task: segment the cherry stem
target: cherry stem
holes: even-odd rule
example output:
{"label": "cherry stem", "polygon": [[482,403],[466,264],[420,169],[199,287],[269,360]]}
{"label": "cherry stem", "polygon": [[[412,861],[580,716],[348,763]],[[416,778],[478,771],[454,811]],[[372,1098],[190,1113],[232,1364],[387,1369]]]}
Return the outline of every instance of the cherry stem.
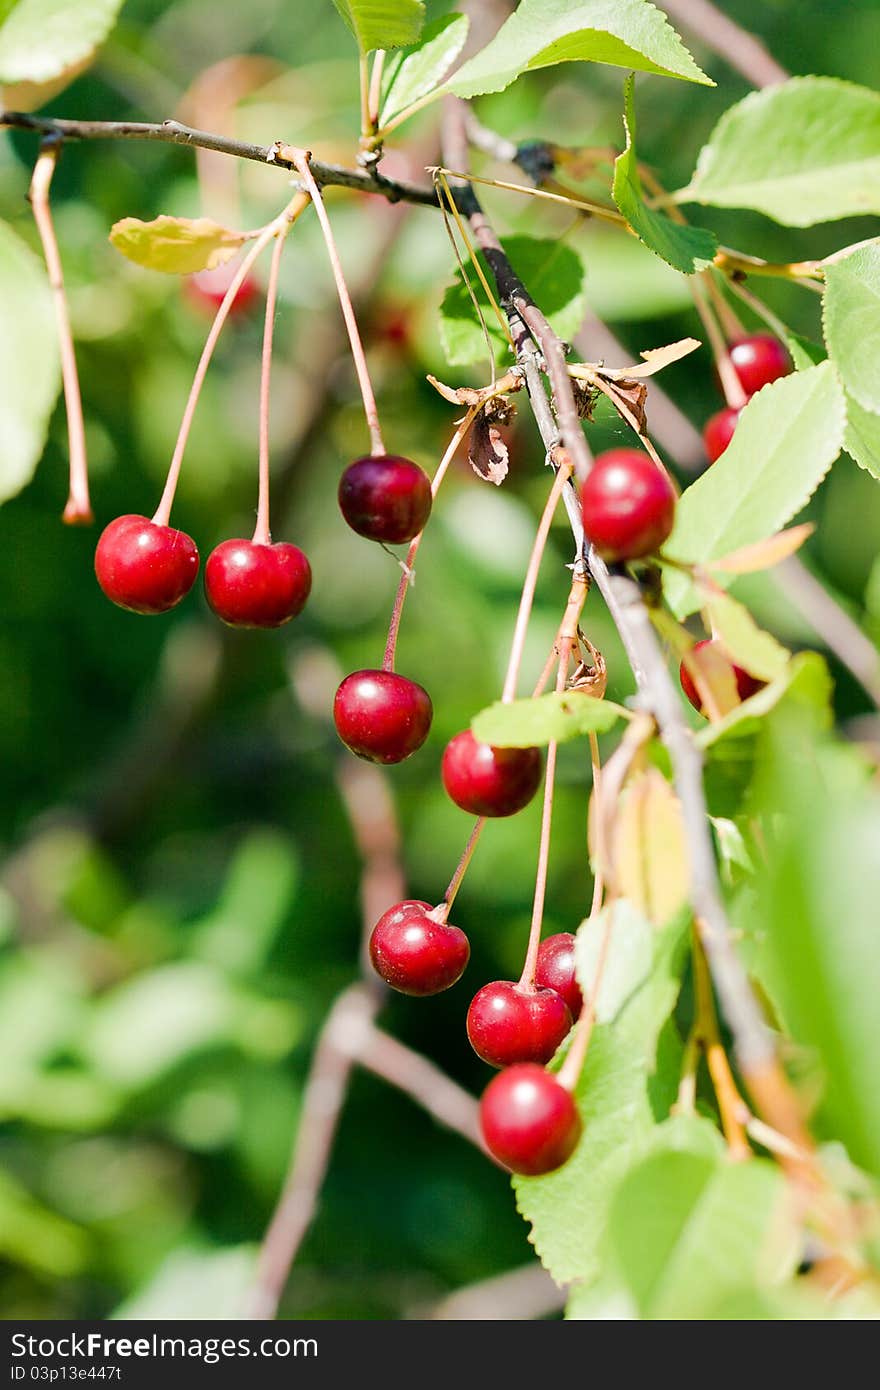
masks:
{"label": "cherry stem", "polygon": [[694,1040],[703,1052],[718,1104],[720,1120],[731,1158],[740,1159],[750,1157],[752,1152],[742,1118],[748,1115],[748,1108],[739,1093],[720,1036],[711,983],[704,951],[696,930],[693,942],[693,967],[697,1014],[694,1026]]}
{"label": "cherry stem", "polygon": [[362,52],[359,57],[359,77],[361,120],[361,131],[362,137],[367,138],[371,135],[372,131],[370,116],[368,54]]}
{"label": "cherry stem", "polygon": [[502,702],[508,703],[514,700],[540,566],[556,507],[570,476],[570,469],[561,465],[556,472],[553,484],[544,507],[530,556],[521,596],[502,695]]}
{"label": "cherry stem", "polygon": [[[533,906],[528,946],[519,985],[524,990],[535,989],[535,975],[543,921],[548,872],[558,744],[552,740],[548,746],[545,773],[541,829]],[[560,693],[566,688],[572,647],[576,639],[578,622],[587,594],[586,578],[576,576],[573,580],[557,641],[558,664],[555,690]]]}
{"label": "cherry stem", "polygon": [[74,346],[59,250],[50,205],[50,189],[60,150],[60,141],[50,137],[43,144],[34,168],[29,195],[45,258],[54,307],[67,420],[69,448],[69,494],[62,518],[69,524],[89,524],[94,520],[90,500],[87,456],[83,413]]}
{"label": "cherry stem", "polygon": [[602,928],[602,937],[591,989],[585,993],[583,1006],[575,1027],[568,1051],[556,1078],[565,1089],[573,1092],[583,1069],[596,1019],[595,1005],[601,985],[607,960],[614,917],[613,906],[608,909]]}
{"label": "cherry stem", "polygon": [[441,902],[429,915],[438,921],[445,922],[467,871],[486,823],[486,817],[479,817],[476,821]]}
{"label": "cherry stem", "polygon": [[367,114],[370,134],[376,131],[378,125],[382,78],[386,52],[380,49],[376,53],[374,57],[369,89],[368,108]]}
{"label": "cherry stem", "polygon": [[[592,770],[593,792],[598,807],[601,800],[601,784],[602,776],[600,755],[597,734],[590,732],[589,741]],[[601,907],[605,889],[602,858],[598,858],[594,870],[594,877],[593,894],[590,912],[590,918],[596,917]]]}
{"label": "cherry stem", "polygon": [[789,335],[789,329],[779,317],[757,296],[744,285],[731,279],[730,284],[731,290],[759,317],[768,325],[780,340],[784,342]]}
{"label": "cherry stem", "polygon": [[271,371],[280,264],[285,242],[291,223],[286,219],[277,234],[271,260],[267,288],[262,353],[259,410],[259,474],[257,519],[252,539],[254,544],[271,544],[270,519],[270,454],[269,421]]}
{"label": "cherry stem", "polygon": [[371,441],[371,449],[374,456],[384,455],[386,451],[383,441],[375,397],[351,299],[328,216],[319,187],[310,168],[308,151],[289,149],[289,154],[315,207],[323,235],[348,335],[363,402],[364,410]]}
{"label": "cherry stem", "polygon": [[[394,670],[395,653],[405,599],[413,580],[413,567],[425,530],[417,534],[410,543],[394,602],[383,659],[382,670],[390,672]],[[436,498],[437,493],[461,442],[468,432],[475,416],[481,407],[476,405],[469,408],[456,430],[434,474],[431,485],[432,498]]]}
{"label": "cherry stem", "polygon": [[745,405],[747,398],[732,361],[723,335],[707,301],[703,286],[691,277],[691,290],[695,305],[706,333],[716,364],[720,381],[727,405],[732,408],[739,410]]}
{"label": "cherry stem", "polygon": [[[713,272],[704,272],[703,278],[706,285],[720,325],[728,341],[741,337],[745,332],[745,327],[735,310],[728,301],[723,289]],[[725,278],[724,285],[730,283]]]}

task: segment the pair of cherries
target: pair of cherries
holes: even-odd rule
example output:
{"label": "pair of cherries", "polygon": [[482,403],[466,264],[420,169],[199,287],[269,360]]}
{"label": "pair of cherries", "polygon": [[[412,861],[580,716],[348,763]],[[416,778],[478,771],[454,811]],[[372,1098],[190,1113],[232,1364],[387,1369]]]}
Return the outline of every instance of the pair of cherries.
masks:
{"label": "pair of cherries", "polygon": [[[583,1002],[574,967],[574,936],[561,932],[544,940],[539,950],[534,984],[531,988],[509,981],[494,981],[479,990],[468,1009],[467,1034],[476,1053],[489,1064],[502,1069],[484,1093],[479,1112],[486,1147],[503,1165],[520,1174],[537,1175],[557,1169],[572,1153],[582,1128],[571,1094],[544,1067],[569,1032]],[[420,901],[405,901],[389,909],[374,926],[369,947],[372,964],[383,980],[401,993],[422,997],[439,993],[457,982],[469,961],[470,949],[466,934],[446,920],[444,910]]]}
{"label": "pair of cherries", "polygon": [[[731,361],[744,392],[749,399],[765,386],[789,374],[793,367],[784,345],[775,336],[768,334],[756,334],[740,338],[731,344],[729,351]],[[729,445],[737,425],[741,408],[729,406],[710,417],[703,429],[703,441],[710,463],[715,462]]]}
{"label": "pair of cherries", "polygon": [[[191,591],[199,570],[199,552],[193,539],[184,532],[131,513],[114,519],[103,531],[96,550],[95,569],[100,587],[110,600],[127,611],[153,615],[172,610]],[[211,609],[229,626],[253,628],[277,628],[299,614],[308,599],[312,583],[309,561],[301,549],[290,543],[261,543],[241,538],[224,541],[211,552],[205,568],[205,591]]]}

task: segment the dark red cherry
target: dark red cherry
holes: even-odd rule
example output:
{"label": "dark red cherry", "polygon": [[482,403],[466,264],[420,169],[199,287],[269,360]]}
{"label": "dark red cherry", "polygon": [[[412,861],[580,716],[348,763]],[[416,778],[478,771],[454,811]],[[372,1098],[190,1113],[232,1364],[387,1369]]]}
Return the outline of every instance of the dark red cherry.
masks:
{"label": "dark red cherry", "polygon": [[205,567],[205,589],[209,606],[227,625],[250,628],[276,628],[301,613],[311,590],[311,571],[307,557],[298,547],[289,543],[257,543],[244,539],[231,539],[222,543],[211,552]]}
{"label": "dark red cherry", "polygon": [[567,1161],[576,1147],[582,1131],[581,1121],[571,1093],[552,1075],[533,1062],[511,1066],[493,1078],[484,1092],[480,1104],[480,1126],[488,1150],[498,1161],[515,1173],[527,1176],[537,1176],[554,1171]]}
{"label": "dark red cherry", "polygon": [[764,386],[790,373],[792,368],[788,352],[780,340],[771,334],[762,333],[742,337],[731,344],[729,351],[731,360],[744,391],[750,397]]}
{"label": "dark red cherry", "polygon": [[470,953],[469,943],[465,933],[451,924],[436,921],[429,915],[433,909],[427,902],[409,900],[400,903],[388,910],[375,925],[369,943],[369,952],[374,969],[389,986],[402,993],[415,996],[428,996],[441,992],[456,983],[467,965]]}
{"label": "dark red cherry", "polygon": [[432,498],[430,479],[418,465],[403,457],[384,455],[359,458],[344,471],[339,485],[338,496],[341,511],[350,527],[364,537],[388,544],[395,544],[409,541],[423,529],[431,512]]}
{"label": "dark red cherry", "polygon": [[726,449],[730,443],[738,422],[740,411],[732,407],[727,407],[709,418],[703,429],[703,441],[710,463],[716,461]]}
{"label": "dark red cherry", "polygon": [[400,763],[421,747],[428,735],[433,714],[430,696],[420,685],[396,673],[380,670],[360,670],[346,677],[337,690],[334,702],[334,721],[340,738],[352,752],[370,761],[385,764]]}
{"label": "dark red cherry", "polygon": [[444,751],[442,762],[442,777],[447,794],[462,809],[478,816],[505,817],[516,813],[531,801],[541,780],[542,762],[539,748],[496,748],[476,740],[470,730],[464,730],[453,738]]}
{"label": "dark red cherry", "polygon": [[576,939],[573,934],[563,932],[547,937],[540,945],[536,962],[535,984],[541,988],[553,990],[562,997],[574,1019],[579,1016],[583,1005],[583,996],[575,974],[575,953]]}
{"label": "dark red cherry", "polygon": [[572,1027],[571,1013],[561,995],[550,989],[527,989],[508,981],[496,981],[482,987],[472,1000],[467,1017],[467,1033],[472,1046],[482,1060],[496,1067],[503,1067],[522,1062],[544,1063],[550,1060]]}
{"label": "dark red cherry", "polygon": [[673,527],[676,499],[674,490],[666,477],[647,455],[634,449],[620,448],[598,455],[582,489],[583,522],[587,538],[604,560],[611,562],[630,560],[653,554],[668,537]]}
{"label": "dark red cherry", "polygon": [[[190,304],[203,313],[215,315],[223,301],[238,268],[236,263],[228,262],[212,270],[201,271],[187,277],[184,282],[184,291]],[[260,295],[260,286],[249,273],[243,281],[230,307],[230,317],[245,317]]]}
{"label": "dark red cherry", "polygon": [[122,608],[142,614],[158,614],[174,608],[191,589],[199,570],[199,555],[194,541],[186,534],[172,527],[158,524],[143,516],[128,514],[117,518],[106,527],[99,540],[95,556],[95,571],[100,586],[107,597]]}
{"label": "dark red cherry", "polygon": [[[753,676],[742,668],[730,662],[732,669],[740,702],[749,698],[763,688],[766,683]],[[695,683],[683,661],[679,672],[681,686],[689,701],[700,714],[704,713],[703,704]],[[694,651],[698,651],[715,644],[710,637],[695,644]]]}

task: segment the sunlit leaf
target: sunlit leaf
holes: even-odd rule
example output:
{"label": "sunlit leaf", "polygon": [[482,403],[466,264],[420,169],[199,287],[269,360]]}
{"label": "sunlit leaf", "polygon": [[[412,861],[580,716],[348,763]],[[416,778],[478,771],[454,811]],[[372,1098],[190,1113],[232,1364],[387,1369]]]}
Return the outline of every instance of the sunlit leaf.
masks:
{"label": "sunlit leaf", "polygon": [[231,259],[247,239],[246,235],[221,226],[207,218],[190,219],[161,215],[148,223],[129,216],[115,223],[110,232],[110,240],[116,248],[129,259],[146,268],[174,274],[188,274],[216,268]]}

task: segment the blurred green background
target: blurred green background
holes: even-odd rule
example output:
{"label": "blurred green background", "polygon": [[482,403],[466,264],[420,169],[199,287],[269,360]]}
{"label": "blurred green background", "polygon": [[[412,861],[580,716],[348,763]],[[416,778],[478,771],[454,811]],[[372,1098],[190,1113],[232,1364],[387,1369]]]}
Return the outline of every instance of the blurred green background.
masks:
{"label": "blurred green background", "polygon": [[[36,481],[0,511],[0,845],[0,1297],[5,1318],[234,1314],[282,1180],[315,1034],[335,993],[357,975],[359,861],[336,782],[341,751],[328,717],[335,680],[348,669],[379,664],[398,570],[394,558],[347,531],[334,501],[340,468],[368,444],[315,219],[303,218],[285,254],[273,398],[274,535],[304,546],[314,566],[314,593],[304,616],[278,634],[221,631],[197,592],[167,619],[140,619],[109,606],[91,570],[96,532],[64,529],[58,519],[66,493],[66,434],[60,407]],[[504,1176],[386,1085],[357,1072],[318,1212],[281,1309],[292,1317],[398,1318],[458,1287],[530,1260],[530,1248]],[[55,207],[77,339],[99,527],[122,511],[153,512],[207,322],[184,298],[178,281],[127,264],[106,241],[115,219],[201,210],[193,152],[160,144],[110,143],[67,147],[55,183]],[[471,825],[443,796],[437,771],[444,742],[499,692],[524,565],[547,482],[534,428],[522,417],[511,432],[511,479],[497,492],[458,465],[440,497],[403,622],[398,668],[429,686],[437,710],[431,740],[417,757],[391,772],[412,896],[439,899]],[[158,119],[175,114],[202,69],[234,53],[266,54],[275,64],[229,119],[242,139],[289,139],[352,162],[357,130],[357,64],[332,4],[253,0],[246,6],[131,0],[96,65],[48,109],[72,117]],[[434,467],[454,416],[425,378],[482,380],[443,364],[435,309],[453,270],[441,219],[427,209],[408,212],[388,257],[398,215],[380,202],[333,191],[327,200],[362,315],[389,448]],[[432,1001],[389,1000],[381,1022],[476,1093],[487,1080],[463,1033],[467,999],[481,981],[518,972],[531,904],[539,806],[489,827],[455,910],[474,947],[466,985]],[[203,551],[254,526],[260,312],[226,331],[198,411],[174,516]],[[588,263],[587,300],[634,353],[700,330],[678,278],[631,240],[583,226],[568,235]],[[873,0],[738,0],[723,9],[759,34],[786,67],[875,84],[880,12]],[[620,143],[622,72],[609,67],[550,69],[478,104],[482,119],[515,139],[544,136],[569,144]],[[844,456],[808,512],[820,525],[805,558],[874,634],[880,629],[880,572],[870,579],[880,521],[880,490]],[[642,77],[638,84],[640,151],[670,187],[684,182],[717,116],[748,87],[716,57],[691,44],[717,89]],[[563,749],[546,929],[575,929],[590,899],[584,840],[588,772],[581,747]],[[876,230],[866,221],[793,234],[753,215],[705,213],[726,241],[774,260],[816,256]],[[561,523],[543,569],[526,670],[541,668],[565,597],[569,539]],[[16,133],[0,143],[0,212],[36,246],[25,199],[34,139]],[[706,350],[664,373],[664,384],[697,426],[718,406]],[[494,191],[486,199],[501,229],[557,236],[570,217]],[[240,169],[241,223],[251,227],[276,211],[286,190],[276,170]],[[761,617],[791,643],[810,642],[810,632],[765,578],[742,589]],[[584,624],[607,657],[612,698],[630,692],[623,657],[597,598]],[[818,337],[818,301],[796,290],[769,286],[767,299],[803,335]],[[414,172],[436,159],[435,111],[400,132]],[[843,727],[869,709],[860,688],[832,663]],[[592,431],[598,448],[624,437],[607,417]]]}

